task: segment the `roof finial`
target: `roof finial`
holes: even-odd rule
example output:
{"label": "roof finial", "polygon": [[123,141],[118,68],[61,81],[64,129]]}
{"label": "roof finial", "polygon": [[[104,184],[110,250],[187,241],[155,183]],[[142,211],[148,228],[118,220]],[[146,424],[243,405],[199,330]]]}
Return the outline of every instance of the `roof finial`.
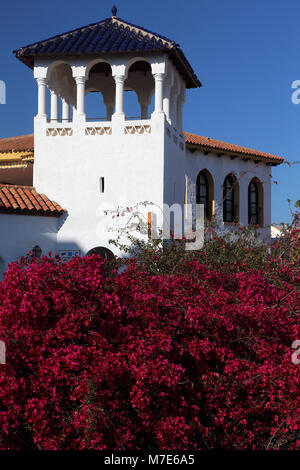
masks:
{"label": "roof finial", "polygon": [[112,8],[112,16],[115,17],[116,17],[117,12],[117,8],[118,7],[114,6]]}

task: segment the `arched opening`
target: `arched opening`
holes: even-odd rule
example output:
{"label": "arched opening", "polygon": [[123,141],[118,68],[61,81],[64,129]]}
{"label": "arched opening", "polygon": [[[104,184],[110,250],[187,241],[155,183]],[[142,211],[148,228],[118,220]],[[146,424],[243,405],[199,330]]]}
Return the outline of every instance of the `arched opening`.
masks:
{"label": "arched opening", "polygon": [[105,247],[95,247],[87,252],[86,256],[97,255],[98,255],[102,258],[108,261],[112,260],[114,257],[114,255],[112,251]]}
{"label": "arched opening", "polygon": [[227,175],[224,181],[223,188],[223,221],[229,223],[237,223],[239,220],[239,187],[237,179],[234,174],[230,173],[232,174]]}
{"label": "arched opening", "polygon": [[204,204],[204,215],[206,220],[211,220],[214,214],[214,182],[212,176],[207,170],[203,170],[198,173],[196,184],[196,204]]}
{"label": "arched opening", "polygon": [[99,120],[110,121],[114,111],[115,101],[115,83],[112,74],[111,68],[109,64],[105,62],[98,62],[91,67],[89,71],[85,86],[86,93],[85,104],[85,112],[87,121],[97,121]]}
{"label": "arched opening", "polygon": [[263,187],[261,182],[257,178],[253,178],[250,182],[248,188],[248,224],[263,225]]}
{"label": "arched opening", "polygon": [[154,81],[150,64],[143,60],[136,60],[129,68],[127,78],[125,81],[124,88],[125,93],[124,98],[126,117],[128,119],[149,119],[149,106],[151,103],[155,87]]}
{"label": "arched opening", "polygon": [[50,118],[50,121],[55,123],[60,121],[66,123],[70,121],[72,112],[71,107],[76,105],[76,84],[72,74],[72,70],[69,64],[59,61],[52,63],[48,70],[47,79],[48,88],[50,93],[50,98],[47,102],[47,114]]}

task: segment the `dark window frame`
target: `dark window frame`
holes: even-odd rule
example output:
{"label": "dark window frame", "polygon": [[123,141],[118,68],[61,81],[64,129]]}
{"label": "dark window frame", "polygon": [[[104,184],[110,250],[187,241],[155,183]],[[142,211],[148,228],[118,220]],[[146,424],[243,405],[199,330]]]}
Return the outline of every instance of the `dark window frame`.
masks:
{"label": "dark window frame", "polygon": [[[248,224],[253,223],[256,225],[260,224],[259,223],[259,194],[257,181],[253,180],[249,182],[248,191]],[[255,200],[253,203],[251,196],[253,194],[255,194]],[[253,219],[254,216],[254,221]]]}
{"label": "dark window frame", "polygon": [[[196,200],[197,204],[204,204],[204,215],[207,220],[211,219],[210,218],[210,214],[209,205],[210,204],[209,197],[209,182],[205,172],[201,171],[198,174],[196,184]],[[201,193],[201,185],[202,187],[205,185],[205,194],[204,197]],[[201,178],[202,177],[204,181],[204,185],[200,182]]]}
{"label": "dark window frame", "polygon": [[224,181],[223,188],[223,220],[224,222],[233,223],[235,220],[235,181],[232,175],[227,175]]}

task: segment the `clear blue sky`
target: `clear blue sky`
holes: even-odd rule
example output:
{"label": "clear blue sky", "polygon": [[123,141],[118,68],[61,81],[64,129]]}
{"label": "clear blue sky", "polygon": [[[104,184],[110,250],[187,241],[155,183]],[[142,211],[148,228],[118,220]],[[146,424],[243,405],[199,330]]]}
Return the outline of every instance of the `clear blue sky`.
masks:
{"label": "clear blue sky", "polygon": [[[168,37],[179,43],[203,85],[200,89],[188,90],[184,113],[184,130],[284,156],[290,161],[300,161],[300,106],[291,103],[291,82],[300,79],[300,0],[189,0],[185,1],[171,0],[53,0],[49,3],[38,0],[11,0],[1,3],[0,54],[0,79],[7,83],[7,105],[0,105],[0,137],[8,137],[32,132],[37,96],[36,86],[31,70],[14,57],[12,50],[28,44],[111,16],[111,6],[116,3],[119,17]],[[289,220],[288,198],[294,202],[300,198],[300,163],[290,166],[282,165],[273,169],[273,178],[279,183],[272,186],[272,221],[277,223]]]}

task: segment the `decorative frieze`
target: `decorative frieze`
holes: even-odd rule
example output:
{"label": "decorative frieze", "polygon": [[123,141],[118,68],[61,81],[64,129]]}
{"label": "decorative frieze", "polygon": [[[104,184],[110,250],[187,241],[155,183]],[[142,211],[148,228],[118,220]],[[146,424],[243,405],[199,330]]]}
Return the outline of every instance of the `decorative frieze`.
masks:
{"label": "decorative frieze", "polygon": [[125,134],[150,134],[151,132],[151,126],[149,125],[136,125],[132,126],[125,126],[124,131]]}
{"label": "decorative frieze", "polygon": [[47,128],[46,132],[46,136],[72,136],[73,134],[73,129],[71,128]]}
{"label": "decorative frieze", "polygon": [[112,133],[112,128],[110,127],[100,126],[102,127],[87,127],[85,130],[85,134],[88,135],[111,135]]}

